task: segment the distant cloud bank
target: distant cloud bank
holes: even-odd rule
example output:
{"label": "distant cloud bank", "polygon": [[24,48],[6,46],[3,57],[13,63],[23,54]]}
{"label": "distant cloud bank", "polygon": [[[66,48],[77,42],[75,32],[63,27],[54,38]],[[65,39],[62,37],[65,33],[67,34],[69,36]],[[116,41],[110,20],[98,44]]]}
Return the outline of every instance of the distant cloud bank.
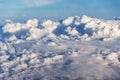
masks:
{"label": "distant cloud bank", "polygon": [[[61,22],[57,21],[48,20],[44,21],[41,23],[36,19],[32,19],[27,21],[25,24],[21,23],[13,23],[13,22],[9,20],[9,21],[2,29],[4,34],[5,33],[9,33],[11,36],[14,35],[20,39],[22,40],[22,38],[21,38],[23,35],[22,36],[21,32],[24,32],[24,37],[27,40],[32,40],[48,38],[48,37],[54,39],[59,39],[74,40],[83,40],[87,41],[94,40],[111,41],[119,38],[120,36],[120,21],[118,20],[105,20],[93,18],[87,17],[89,16],[85,16],[79,17],[80,16],[76,16],[74,17],[69,17]],[[6,35],[6,39],[8,38]],[[19,35],[15,34],[18,33]],[[9,23],[10,22],[12,23]]]}

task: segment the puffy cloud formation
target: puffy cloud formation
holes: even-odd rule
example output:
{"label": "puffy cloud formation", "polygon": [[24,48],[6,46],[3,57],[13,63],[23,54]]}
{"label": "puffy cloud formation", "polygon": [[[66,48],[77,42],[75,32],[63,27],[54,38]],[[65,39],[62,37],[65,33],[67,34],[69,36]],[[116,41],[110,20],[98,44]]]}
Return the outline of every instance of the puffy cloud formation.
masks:
{"label": "puffy cloud formation", "polygon": [[10,23],[6,24],[3,28],[4,34],[6,32],[13,33],[26,29],[28,29],[32,27],[35,28],[33,27],[38,27],[38,20],[36,19],[32,19],[34,20],[28,20],[26,24],[16,23]]}
{"label": "puffy cloud formation", "polygon": [[[25,42],[16,44],[6,43],[8,44],[2,43],[1,46],[1,51],[0,62],[1,66],[0,71],[0,79],[14,80],[18,79],[21,80],[25,79],[26,80],[32,80],[39,79],[45,80],[53,79],[51,80],[61,79],[59,80],[67,79],[76,80],[74,79],[83,80],[95,80],[93,79],[99,80],[112,79],[116,80],[120,79],[119,72],[120,72],[119,67],[120,69],[120,61],[119,57],[120,55],[120,51],[119,44],[118,44],[114,46],[112,45],[116,43],[96,42],[98,41],[88,42],[70,41],[64,41],[66,42],[61,41],[51,42],[48,44],[38,42],[34,42],[30,41],[32,42]],[[108,45],[109,47],[109,48],[107,47]],[[117,48],[117,52],[116,50]]]}
{"label": "puffy cloud formation", "polygon": [[107,40],[112,40],[116,38],[120,37],[119,33],[120,35],[120,28],[119,30],[120,26],[120,21],[114,21],[110,20],[112,21],[108,20],[101,20],[93,18],[90,18],[86,16],[83,16],[82,20],[80,21],[85,24],[86,24],[85,27],[86,30],[90,30],[92,33],[90,34],[92,34],[91,38],[94,39],[100,39],[100,38],[106,41]]}
{"label": "puffy cloud formation", "polygon": [[20,31],[21,32],[24,32],[24,35],[22,34],[26,40],[33,40],[46,38],[51,37],[52,34],[52,39],[60,39],[79,40],[94,40],[111,41],[117,39],[120,37],[120,21],[110,20],[104,20],[100,19],[92,18],[86,16],[82,16],[81,18],[77,16],[73,17],[69,17],[66,19],[61,23],[57,21],[48,20],[41,23],[36,19],[28,20],[25,24],[21,23],[10,23],[6,24],[3,28],[3,32],[6,33],[10,33],[10,34],[18,36],[17,34],[21,35]]}
{"label": "puffy cloud formation", "polygon": [[31,19],[29,20],[25,23],[18,23],[8,22],[5,26],[4,25],[0,31],[0,79],[3,80],[57,80],[111,80],[109,79],[115,80],[119,80],[120,78],[120,45],[119,41],[120,31],[120,21],[118,20],[105,20],[87,17],[88,16],[84,16],[80,17],[76,16],[74,17],[69,17],[61,22],[57,21],[47,20],[40,22],[36,19]]}
{"label": "puffy cloud formation", "polygon": [[68,19],[65,19],[63,22],[63,24],[67,26],[73,23],[74,17],[68,17]]}

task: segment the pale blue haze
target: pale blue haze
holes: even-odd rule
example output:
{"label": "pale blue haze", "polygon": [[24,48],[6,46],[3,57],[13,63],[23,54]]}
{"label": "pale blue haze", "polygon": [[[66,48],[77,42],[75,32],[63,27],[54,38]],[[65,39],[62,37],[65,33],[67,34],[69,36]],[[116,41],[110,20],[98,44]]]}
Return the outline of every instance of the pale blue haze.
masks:
{"label": "pale blue haze", "polygon": [[[49,17],[58,18],[62,17],[73,16],[77,15],[79,16],[86,15],[91,17],[106,18],[111,18],[120,16],[120,0],[46,0],[44,1],[48,2],[47,4],[43,2],[44,0],[37,0],[39,4],[34,4],[34,2],[33,3],[32,0],[28,1],[30,0],[0,0],[0,18],[4,18],[2,17],[9,18],[19,18],[17,17],[22,18],[20,17],[24,18],[45,17]],[[36,1],[34,0],[33,0],[33,1]],[[53,2],[50,2],[51,1]]]}

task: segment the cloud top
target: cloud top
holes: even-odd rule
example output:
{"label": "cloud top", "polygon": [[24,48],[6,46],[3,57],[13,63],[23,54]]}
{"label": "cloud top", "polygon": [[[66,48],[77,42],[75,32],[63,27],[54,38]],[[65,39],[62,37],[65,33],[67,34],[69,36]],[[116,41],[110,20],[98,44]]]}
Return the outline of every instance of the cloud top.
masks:
{"label": "cloud top", "polygon": [[104,20],[95,18],[91,18],[87,16],[82,16],[81,18],[78,16],[74,16],[76,17],[68,17],[68,18],[63,20],[62,23],[58,21],[47,20],[40,23],[39,22],[37,19],[33,19],[29,20],[25,23],[9,23],[5,25],[2,29],[3,29],[3,33],[10,33],[12,36],[13,34],[20,37],[21,35],[22,37],[21,32],[22,32],[26,33],[23,35],[27,37],[24,38],[27,40],[46,39],[45,38],[47,39],[52,38],[52,40],[54,35],[54,39],[59,39],[57,38],[68,40],[79,40],[86,41],[95,40],[108,41],[112,41],[116,39],[120,38],[120,21],[118,20]]}

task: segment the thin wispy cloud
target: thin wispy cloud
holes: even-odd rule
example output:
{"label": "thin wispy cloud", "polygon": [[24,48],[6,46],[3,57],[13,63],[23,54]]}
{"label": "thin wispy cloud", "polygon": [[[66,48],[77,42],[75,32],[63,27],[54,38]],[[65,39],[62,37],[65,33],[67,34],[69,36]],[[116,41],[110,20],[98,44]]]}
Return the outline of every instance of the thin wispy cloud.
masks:
{"label": "thin wispy cloud", "polygon": [[22,0],[22,3],[28,7],[37,7],[44,6],[56,3],[61,0]]}

